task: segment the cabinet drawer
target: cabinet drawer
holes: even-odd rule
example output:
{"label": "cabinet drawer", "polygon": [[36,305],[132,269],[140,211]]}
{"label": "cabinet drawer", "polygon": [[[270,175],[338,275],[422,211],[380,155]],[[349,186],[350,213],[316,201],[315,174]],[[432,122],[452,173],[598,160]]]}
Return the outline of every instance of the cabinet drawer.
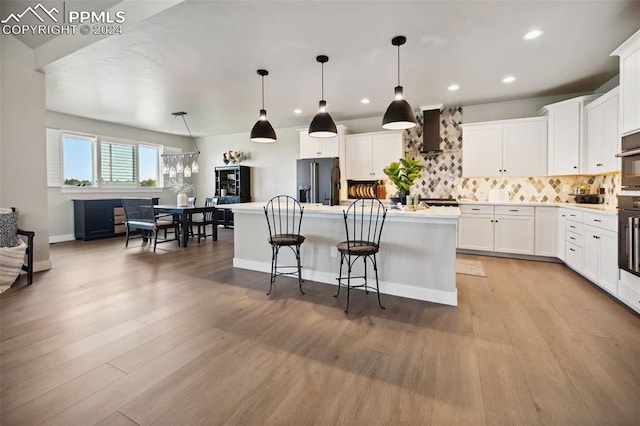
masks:
{"label": "cabinet drawer", "polygon": [[495,215],[517,215],[534,216],[534,207],[528,206],[508,206],[500,205],[495,207]]}
{"label": "cabinet drawer", "polygon": [[581,247],[583,246],[583,235],[574,233],[574,232],[567,231],[566,234],[566,241],[573,244],[578,246]]}
{"label": "cabinet drawer", "polygon": [[572,232],[576,234],[582,235],[583,233],[583,224],[572,220],[567,220],[566,223],[566,230]]}
{"label": "cabinet drawer", "polygon": [[583,223],[586,224],[604,229],[615,232],[617,232],[617,216],[611,215],[604,215],[585,212],[583,215]]}
{"label": "cabinet drawer", "polygon": [[465,204],[459,206],[462,214],[494,214],[494,206],[490,205],[463,205]]}
{"label": "cabinet drawer", "polygon": [[566,214],[567,219],[579,222],[583,222],[583,212],[575,210],[569,209],[567,209],[567,216]]}
{"label": "cabinet drawer", "polygon": [[640,313],[640,292],[635,289],[630,287],[623,281],[618,282],[617,296],[618,298],[637,312]]}
{"label": "cabinet drawer", "polygon": [[114,207],[114,216],[124,216],[124,208],[122,207]]}
{"label": "cabinet drawer", "polygon": [[566,246],[566,264],[575,270],[581,272],[583,267],[582,248],[567,241]]}

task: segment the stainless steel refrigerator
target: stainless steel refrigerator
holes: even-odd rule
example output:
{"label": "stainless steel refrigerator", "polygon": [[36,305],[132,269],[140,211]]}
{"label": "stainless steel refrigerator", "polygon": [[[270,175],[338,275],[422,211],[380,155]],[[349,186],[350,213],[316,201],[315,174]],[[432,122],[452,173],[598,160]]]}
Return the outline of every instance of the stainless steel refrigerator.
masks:
{"label": "stainless steel refrigerator", "polygon": [[305,159],[297,160],[297,182],[298,194],[297,198],[299,202],[320,203],[327,205],[339,205],[339,200],[340,178],[339,158],[319,158],[317,159]]}

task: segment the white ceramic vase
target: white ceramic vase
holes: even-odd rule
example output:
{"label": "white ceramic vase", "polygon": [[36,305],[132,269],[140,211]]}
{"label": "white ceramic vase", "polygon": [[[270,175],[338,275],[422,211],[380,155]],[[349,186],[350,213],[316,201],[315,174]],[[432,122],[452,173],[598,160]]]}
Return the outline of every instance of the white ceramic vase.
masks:
{"label": "white ceramic vase", "polygon": [[179,193],[178,195],[177,193],[177,206],[183,207],[187,206],[187,194],[183,193]]}

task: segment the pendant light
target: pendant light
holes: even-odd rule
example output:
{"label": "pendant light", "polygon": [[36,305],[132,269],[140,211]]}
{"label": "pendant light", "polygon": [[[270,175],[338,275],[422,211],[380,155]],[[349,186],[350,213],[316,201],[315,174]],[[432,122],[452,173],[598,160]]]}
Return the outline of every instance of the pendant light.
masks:
{"label": "pendant light", "polygon": [[318,55],[316,61],[322,64],[322,84],[321,99],[319,102],[319,110],[314,117],[309,127],[308,135],[312,137],[325,138],[333,137],[337,135],[337,128],[335,123],[331,117],[326,111],[326,102],[324,99],[324,63],[328,62],[329,58],[325,55]]}
{"label": "pendant light", "polygon": [[182,111],[171,113],[174,117],[169,133],[172,133],[175,123],[178,118],[181,118],[184,124],[190,138],[195,148],[195,150],[191,152],[181,153],[165,153],[161,154],[162,162],[162,170],[163,174],[168,174],[170,178],[175,178],[177,174],[184,174],[185,177],[190,177],[194,173],[198,173],[199,169],[198,158],[200,152],[195,141],[188,125],[185,117],[187,113]]}
{"label": "pendant light", "polygon": [[257,74],[261,76],[262,82],[262,108],[260,111],[260,118],[253,127],[250,134],[250,140],[254,142],[263,143],[272,143],[276,142],[276,134],[272,126],[266,118],[266,111],[264,108],[264,77],[268,75],[268,71],[263,69],[257,70]]}
{"label": "pendant light", "polygon": [[400,84],[400,46],[406,43],[406,37],[402,36],[397,36],[392,39],[392,45],[393,45],[398,47],[398,84],[395,88],[395,100],[390,104],[385,113],[383,118],[382,125],[383,128],[392,130],[407,129],[416,126],[416,120],[415,115],[409,103],[403,99],[403,88]]}

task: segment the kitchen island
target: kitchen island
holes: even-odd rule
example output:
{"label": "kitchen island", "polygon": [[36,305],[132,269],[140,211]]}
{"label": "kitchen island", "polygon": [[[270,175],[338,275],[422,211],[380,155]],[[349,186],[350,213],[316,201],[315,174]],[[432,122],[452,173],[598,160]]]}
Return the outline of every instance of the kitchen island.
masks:
{"label": "kitchen island", "polygon": [[[432,207],[428,209],[413,211],[392,209],[388,210],[382,233],[378,263],[380,293],[457,306],[456,276],[456,253],[457,229],[460,212],[459,207]],[[336,245],[346,239],[343,212],[347,206],[329,206],[303,203],[304,211],[300,233],[307,238],[301,248],[302,279],[336,285],[340,260]],[[263,207],[266,203],[255,202],[236,205],[232,207],[235,219],[234,242],[234,267],[269,273],[271,265],[271,248],[268,242],[268,230]],[[282,250],[279,257],[279,264],[294,265],[295,260],[288,250]],[[357,262],[354,268],[354,275],[360,275],[362,262]],[[265,289],[268,289],[268,278],[265,278]],[[370,284],[375,287],[375,281],[371,280]]]}

